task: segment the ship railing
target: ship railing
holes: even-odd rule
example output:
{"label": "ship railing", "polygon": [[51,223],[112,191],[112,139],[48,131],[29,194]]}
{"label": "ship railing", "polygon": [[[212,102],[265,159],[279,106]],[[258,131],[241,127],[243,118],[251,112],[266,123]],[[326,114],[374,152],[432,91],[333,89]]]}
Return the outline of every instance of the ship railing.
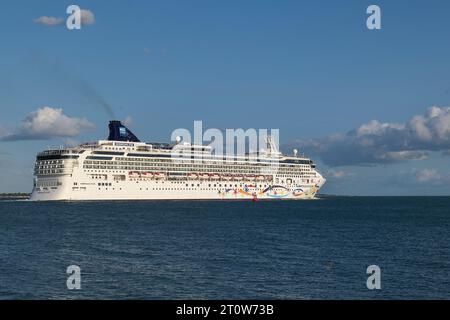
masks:
{"label": "ship railing", "polygon": [[76,148],[79,149],[93,148],[97,148],[102,144],[100,144],[97,142],[88,142],[86,143],[81,144]]}
{"label": "ship railing", "polygon": [[38,156],[55,155],[57,155],[69,153],[68,150],[63,150],[55,149],[53,150],[46,150],[38,153]]}

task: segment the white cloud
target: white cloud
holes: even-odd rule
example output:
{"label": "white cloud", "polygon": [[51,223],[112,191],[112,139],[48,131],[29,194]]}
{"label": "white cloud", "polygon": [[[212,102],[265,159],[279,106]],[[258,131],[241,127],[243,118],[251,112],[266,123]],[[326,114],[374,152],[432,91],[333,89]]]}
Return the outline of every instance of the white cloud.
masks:
{"label": "white cloud", "polygon": [[435,151],[445,152],[450,149],[450,107],[429,107],[423,115],[416,115],[404,123],[384,123],[377,120],[370,121],[344,134],[340,133],[317,139],[293,141],[286,146],[290,148],[297,147],[308,153],[320,156],[325,163],[331,166],[352,165],[362,165],[394,162],[408,160],[423,160],[427,158],[428,152]]}
{"label": "white cloud", "polygon": [[79,134],[84,130],[94,128],[94,125],[85,118],[76,118],[66,116],[61,108],[42,107],[35,111],[28,114],[22,122],[21,126],[12,133],[1,136],[1,140],[7,141],[28,140],[41,140],[50,139],[56,137],[73,137]]}
{"label": "white cloud", "polygon": [[400,124],[390,123],[380,123],[380,122],[376,120],[372,120],[367,123],[360,126],[356,131],[356,135],[359,137],[370,135],[378,135],[378,136],[383,134],[388,130],[392,129],[396,129],[399,130],[404,129],[404,125]]}
{"label": "white cloud", "polygon": [[[41,16],[33,20],[34,23],[47,26],[57,26],[62,25],[65,23],[65,19],[60,17],[45,16]],[[95,23],[95,17],[94,13],[90,10],[86,9],[81,9],[81,24],[84,25],[91,25]]]}
{"label": "white cloud", "polygon": [[391,160],[395,161],[410,160],[426,160],[428,157],[428,153],[425,151],[389,151],[391,152],[387,152],[381,156],[380,155],[380,159],[384,159],[388,161]]}
{"label": "white cloud", "polygon": [[423,169],[416,174],[416,179],[420,182],[427,182],[440,180],[441,176],[437,170],[433,169]]}
{"label": "white cloud", "polygon": [[81,21],[82,25],[91,25],[95,23],[95,17],[94,13],[90,10],[86,9],[81,9]]}
{"label": "white cloud", "polygon": [[56,26],[61,25],[64,23],[64,19],[62,18],[53,17],[47,16],[41,16],[41,17],[34,19],[33,22],[37,24],[48,26]]}

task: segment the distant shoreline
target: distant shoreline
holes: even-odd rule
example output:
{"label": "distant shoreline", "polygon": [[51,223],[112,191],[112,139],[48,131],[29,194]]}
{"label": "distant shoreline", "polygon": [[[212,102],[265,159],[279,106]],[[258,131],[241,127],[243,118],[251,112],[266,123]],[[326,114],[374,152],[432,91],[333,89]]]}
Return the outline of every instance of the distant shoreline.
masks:
{"label": "distant shoreline", "polygon": [[28,193],[0,193],[0,200],[25,200],[30,198],[30,194]]}

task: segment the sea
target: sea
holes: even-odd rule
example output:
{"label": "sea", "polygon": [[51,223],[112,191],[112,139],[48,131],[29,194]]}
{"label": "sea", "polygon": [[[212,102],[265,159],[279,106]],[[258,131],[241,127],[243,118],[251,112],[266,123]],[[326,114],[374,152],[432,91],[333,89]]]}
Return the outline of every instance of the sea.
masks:
{"label": "sea", "polygon": [[[161,201],[111,202],[58,202],[0,201],[0,299],[450,299],[450,197],[326,197],[322,199],[299,201]],[[78,279],[73,282],[71,266],[76,266]],[[79,289],[68,286],[68,281],[79,284]],[[378,278],[374,280],[374,269]]]}

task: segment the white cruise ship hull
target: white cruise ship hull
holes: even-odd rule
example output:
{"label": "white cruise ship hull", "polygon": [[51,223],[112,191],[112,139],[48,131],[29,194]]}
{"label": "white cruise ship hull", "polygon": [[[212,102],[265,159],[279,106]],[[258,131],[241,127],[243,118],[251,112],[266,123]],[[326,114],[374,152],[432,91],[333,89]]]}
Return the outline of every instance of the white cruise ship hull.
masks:
{"label": "white cruise ship hull", "polygon": [[326,180],[315,170],[315,164],[309,158],[293,156],[284,156],[268,143],[267,150],[256,154],[234,155],[217,155],[213,153],[210,146],[197,145],[181,142],[175,145],[156,143],[152,144],[141,142],[125,127],[118,121],[110,121],[110,135],[108,139],[80,145],[72,148],[48,150],[38,153],[36,160],[34,185],[31,197],[31,201],[44,201],[123,200],[221,200],[276,199],[313,199]]}
{"label": "white cruise ship hull", "polygon": [[139,181],[113,182],[84,182],[77,181],[77,186],[73,186],[73,178],[59,178],[60,186],[40,188],[35,187],[31,195],[30,201],[81,201],[144,200],[258,200],[262,199],[266,200],[287,199],[295,200],[308,199],[313,199],[319,190],[321,185],[306,185],[302,187],[295,187],[263,183],[241,182],[226,181],[228,182],[198,181]]}

